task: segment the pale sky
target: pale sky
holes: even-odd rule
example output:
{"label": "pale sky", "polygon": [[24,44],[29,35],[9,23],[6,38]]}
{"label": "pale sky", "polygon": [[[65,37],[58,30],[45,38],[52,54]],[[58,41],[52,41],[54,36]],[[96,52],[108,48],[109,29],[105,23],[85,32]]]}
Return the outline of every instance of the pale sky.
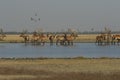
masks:
{"label": "pale sky", "polygon": [[[105,26],[106,27],[111,28],[109,29],[120,31],[120,0],[0,0],[0,28],[2,28],[6,31],[23,31],[21,30],[26,29],[29,31],[33,31],[37,29],[41,28],[45,31],[60,31],[65,29],[66,30],[69,28],[78,29],[81,31],[90,31],[92,27],[93,28],[98,31],[99,30],[103,30]],[[30,20],[31,16],[32,17],[35,19],[36,19],[40,18],[40,21],[35,22]],[[34,15],[37,14],[37,16]]]}

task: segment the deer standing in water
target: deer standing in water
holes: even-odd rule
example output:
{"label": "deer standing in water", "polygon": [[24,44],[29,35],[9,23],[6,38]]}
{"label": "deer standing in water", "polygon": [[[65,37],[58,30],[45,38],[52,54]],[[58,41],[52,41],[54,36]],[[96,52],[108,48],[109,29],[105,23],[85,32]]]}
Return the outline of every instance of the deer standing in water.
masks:
{"label": "deer standing in water", "polygon": [[29,41],[29,35],[23,33],[19,35],[21,36],[19,37],[22,37],[23,38],[25,43]]}
{"label": "deer standing in water", "polygon": [[61,34],[57,35],[56,36],[56,44],[57,46],[59,42],[61,44],[59,45],[64,45],[64,38],[65,40],[64,35],[59,35]]}
{"label": "deer standing in water", "polygon": [[73,34],[71,34],[65,37],[67,38],[65,40],[67,41],[67,45],[73,45],[73,41],[75,40],[77,36],[72,33]]}
{"label": "deer standing in water", "polygon": [[120,35],[116,34],[114,35],[112,35],[112,39],[111,43],[115,45],[116,41],[118,45],[120,42]]}
{"label": "deer standing in water", "polygon": [[39,41],[39,36],[37,32],[33,32],[31,40],[32,43],[38,43]]}
{"label": "deer standing in water", "polygon": [[103,40],[106,40],[106,35],[104,34],[100,34],[102,35],[96,36],[96,43],[98,43],[98,45],[103,45],[101,44],[105,41]]}
{"label": "deer standing in water", "polygon": [[48,34],[42,34],[44,33],[40,34],[39,35],[39,39],[43,46],[44,45],[45,45],[46,42],[50,41],[50,45],[53,45],[53,41],[55,36],[51,34],[52,35]]}
{"label": "deer standing in water", "polygon": [[59,42],[61,45],[73,45],[73,42],[75,39],[77,37],[72,34],[69,35],[65,34],[64,35],[60,35],[56,37],[56,44],[57,46]]}

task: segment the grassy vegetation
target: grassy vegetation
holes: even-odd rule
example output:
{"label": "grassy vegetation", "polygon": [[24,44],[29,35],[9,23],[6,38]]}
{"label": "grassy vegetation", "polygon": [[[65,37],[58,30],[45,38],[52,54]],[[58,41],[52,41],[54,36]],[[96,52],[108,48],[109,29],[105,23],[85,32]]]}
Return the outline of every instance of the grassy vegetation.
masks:
{"label": "grassy vegetation", "polygon": [[105,74],[98,72],[100,73],[93,73],[87,72],[89,73],[79,72],[59,72],[61,73],[56,72],[56,73],[54,72],[42,70],[32,70],[20,69],[10,68],[4,67],[0,67],[0,75],[4,75],[5,76],[0,76],[0,80],[2,77],[2,79],[7,80],[119,80],[120,78],[120,72],[117,72],[109,74]]}
{"label": "grassy vegetation", "polygon": [[[15,35],[6,35],[6,36],[3,41],[0,41],[0,43],[20,43],[24,42],[24,39],[22,37],[18,37],[21,36],[17,34]],[[95,42],[95,39],[98,34],[83,34],[79,35],[76,39],[76,40],[73,41],[75,42]],[[30,39],[32,36],[33,35],[30,35]],[[48,40],[47,42],[49,42]],[[55,41],[54,40],[54,42],[55,42]]]}
{"label": "grassy vegetation", "polygon": [[0,80],[119,80],[120,78],[120,59],[82,59],[76,58],[78,59],[0,59]]}

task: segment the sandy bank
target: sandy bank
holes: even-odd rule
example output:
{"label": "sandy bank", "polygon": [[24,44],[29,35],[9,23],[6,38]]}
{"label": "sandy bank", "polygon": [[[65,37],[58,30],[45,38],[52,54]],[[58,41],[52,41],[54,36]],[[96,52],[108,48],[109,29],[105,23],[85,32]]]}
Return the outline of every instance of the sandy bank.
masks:
{"label": "sandy bank", "polygon": [[[78,35],[78,37],[73,41],[76,42],[95,42],[96,36],[99,34],[80,34],[82,35]],[[24,42],[24,40],[21,36],[20,38],[19,35],[6,35],[6,36],[3,41],[0,41],[0,42],[4,42],[2,43],[7,42],[16,42],[14,43]],[[30,37],[31,39],[31,35],[29,35]],[[49,41],[48,40],[48,42],[49,42]]]}

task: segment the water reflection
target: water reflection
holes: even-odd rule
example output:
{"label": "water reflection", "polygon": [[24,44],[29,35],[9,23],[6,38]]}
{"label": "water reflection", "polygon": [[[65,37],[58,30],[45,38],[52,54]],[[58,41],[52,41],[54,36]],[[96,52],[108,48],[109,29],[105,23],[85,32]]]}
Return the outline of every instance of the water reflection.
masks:
{"label": "water reflection", "polygon": [[0,48],[4,48],[5,46],[4,45],[0,45]]}

